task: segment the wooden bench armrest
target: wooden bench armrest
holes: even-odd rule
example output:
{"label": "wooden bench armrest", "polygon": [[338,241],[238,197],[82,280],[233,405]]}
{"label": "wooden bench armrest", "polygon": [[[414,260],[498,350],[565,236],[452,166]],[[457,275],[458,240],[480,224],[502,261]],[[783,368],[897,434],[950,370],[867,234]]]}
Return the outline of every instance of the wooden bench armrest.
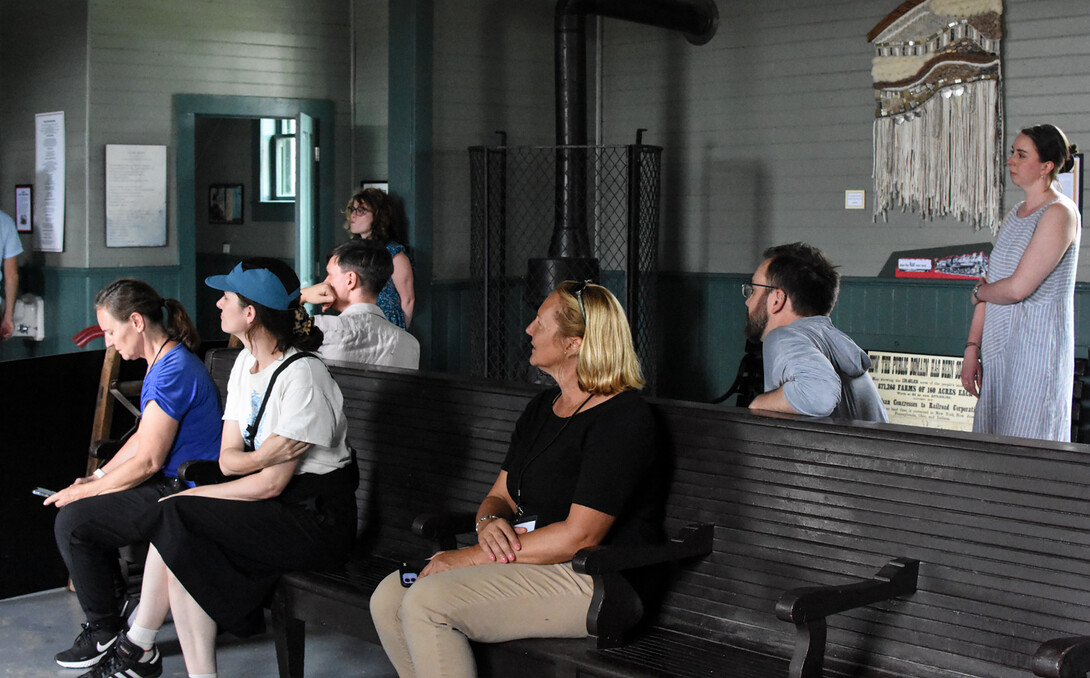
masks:
{"label": "wooden bench armrest", "polygon": [[777,603],[776,612],[779,619],[795,623],[797,632],[796,645],[789,672],[791,678],[821,678],[826,640],[826,617],[852,609],[910,594],[916,592],[919,560],[893,559],[871,579],[842,585],[797,588],[785,592]]}
{"label": "wooden bench armrest", "polygon": [[1043,643],[1037,651],[1033,659],[1033,671],[1035,675],[1047,678],[1083,678],[1090,673],[1090,636],[1051,639]]}
{"label": "wooden bench armrest", "polygon": [[681,529],[676,539],[665,542],[644,546],[596,546],[583,549],[576,553],[572,561],[573,569],[580,574],[596,575],[633,569],[706,555],[711,552],[713,546],[714,524],[691,524]]}
{"label": "wooden bench armrest", "polygon": [[644,612],[643,603],[637,593],[621,572],[627,570],[707,555],[713,548],[714,524],[692,524],[680,530],[677,538],[666,542],[644,546],[598,546],[580,550],[573,559],[572,566],[577,573],[592,575],[593,593],[587,616],[587,628],[592,646],[598,649],[617,647],[624,644],[625,634],[639,622]]}
{"label": "wooden bench armrest", "polygon": [[414,534],[425,538],[437,544],[440,550],[451,550],[458,548],[457,541],[457,536],[474,532],[476,517],[476,512],[457,512],[459,513],[437,514],[426,513],[418,516],[413,522],[412,529]]}
{"label": "wooden bench armrest", "polygon": [[184,462],[179,466],[177,471],[179,479],[191,482],[199,486],[221,483],[231,479],[222,473],[218,461],[200,459],[202,460],[191,460]]}
{"label": "wooden bench armrest", "polygon": [[882,568],[873,578],[843,585],[796,588],[785,592],[778,601],[776,609],[777,615],[781,620],[799,624],[915,592],[917,581],[919,560],[894,559]]}

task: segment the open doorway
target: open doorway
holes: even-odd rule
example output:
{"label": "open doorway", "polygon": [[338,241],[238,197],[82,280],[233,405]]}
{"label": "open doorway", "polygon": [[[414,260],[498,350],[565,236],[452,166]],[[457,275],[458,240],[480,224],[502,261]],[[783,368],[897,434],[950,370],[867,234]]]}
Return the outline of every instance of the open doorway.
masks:
{"label": "open doorway", "polygon": [[[215,299],[219,297],[200,284],[207,275],[224,273],[246,256],[274,256],[291,264],[305,285],[313,281],[322,267],[317,254],[331,249],[335,236],[333,162],[333,105],[331,101],[195,95],[175,95],[177,210],[179,262],[179,298],[192,314],[204,339],[221,339]],[[296,168],[294,202],[270,207],[257,201],[261,181],[255,160],[259,143],[260,119],[294,120]]]}
{"label": "open doorway", "polygon": [[[195,126],[194,195],[196,276],[198,282],[208,276],[225,273],[245,258],[259,256],[281,259],[295,269],[296,240],[295,217],[297,144],[293,144],[296,120],[197,116]],[[197,302],[192,314],[202,337],[210,339],[219,335],[218,313],[215,304],[220,293],[198,283],[196,291]]]}

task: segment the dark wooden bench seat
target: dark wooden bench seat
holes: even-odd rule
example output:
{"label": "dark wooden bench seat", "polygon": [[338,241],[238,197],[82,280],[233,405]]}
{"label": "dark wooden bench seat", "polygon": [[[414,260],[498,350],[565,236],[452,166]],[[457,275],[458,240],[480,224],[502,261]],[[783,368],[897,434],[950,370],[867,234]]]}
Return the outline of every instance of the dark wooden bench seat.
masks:
{"label": "dark wooden bench seat", "polygon": [[[827,619],[824,675],[918,678],[1009,677],[1030,675],[1034,652],[1044,639],[1085,635],[1090,614],[1090,465],[1082,446],[1024,441],[886,425],[851,425],[789,417],[759,416],[740,409],[669,401],[651,401],[673,470],[668,477],[667,534],[675,535],[689,525],[714,525],[711,554],[678,562],[670,567],[665,595],[625,646],[606,650],[586,640],[526,640],[475,646],[481,675],[680,676],[799,676],[799,640],[817,637],[816,627],[796,629],[784,607],[804,611],[852,582],[869,580],[881,590],[883,567],[919,561],[915,593],[849,609]],[[302,654],[289,652],[288,638],[313,622],[375,641],[366,602],[375,580],[401,560],[425,556],[435,549],[434,535],[409,528],[421,513],[463,514],[475,510],[496,476],[516,418],[536,389],[527,386],[381,368],[334,366],[331,370],[344,392],[351,437],[360,459],[360,562],[376,565],[369,576],[361,570],[338,582],[336,576],[298,573],[285,576],[273,600],[282,675],[301,675]],[[208,359],[217,383],[224,384],[233,353]],[[788,603],[799,594],[807,594],[798,606]],[[828,608],[844,608],[838,598]]]}

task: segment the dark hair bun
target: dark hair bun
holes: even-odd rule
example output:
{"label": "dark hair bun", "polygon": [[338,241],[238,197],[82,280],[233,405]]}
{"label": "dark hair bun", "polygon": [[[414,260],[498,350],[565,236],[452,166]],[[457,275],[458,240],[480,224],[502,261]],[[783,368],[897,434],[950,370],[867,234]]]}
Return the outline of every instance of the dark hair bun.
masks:
{"label": "dark hair bun", "polygon": [[1079,152],[1076,144],[1072,143],[1068,146],[1069,155],[1059,173],[1066,173],[1071,171],[1074,169],[1075,155]]}

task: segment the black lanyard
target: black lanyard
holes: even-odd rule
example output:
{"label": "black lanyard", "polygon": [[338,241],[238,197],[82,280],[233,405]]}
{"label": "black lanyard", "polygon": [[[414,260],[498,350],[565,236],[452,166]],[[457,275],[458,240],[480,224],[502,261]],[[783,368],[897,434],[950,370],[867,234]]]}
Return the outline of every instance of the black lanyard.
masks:
{"label": "black lanyard", "polygon": [[[516,486],[516,503],[517,515],[520,517],[524,515],[524,511],[521,500],[521,491],[522,483],[527,467],[534,461],[559,438],[569,424],[593,396],[591,393],[568,418],[564,422],[560,428],[546,444],[535,453],[520,467],[518,479]],[[553,404],[558,400],[561,394],[558,394]],[[544,427],[544,423],[541,430],[539,428],[539,434]]]}

